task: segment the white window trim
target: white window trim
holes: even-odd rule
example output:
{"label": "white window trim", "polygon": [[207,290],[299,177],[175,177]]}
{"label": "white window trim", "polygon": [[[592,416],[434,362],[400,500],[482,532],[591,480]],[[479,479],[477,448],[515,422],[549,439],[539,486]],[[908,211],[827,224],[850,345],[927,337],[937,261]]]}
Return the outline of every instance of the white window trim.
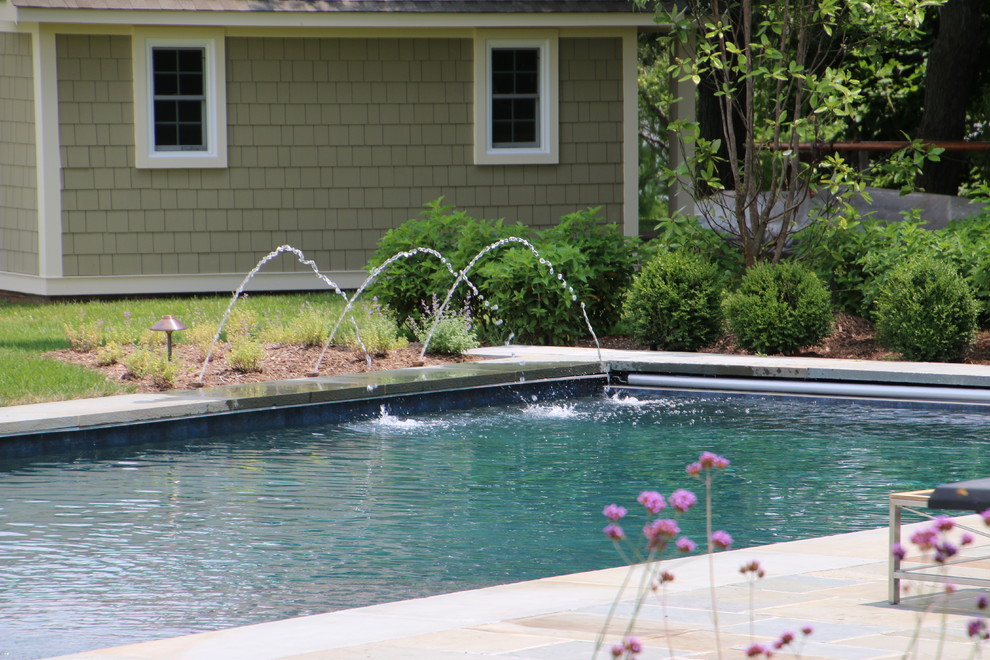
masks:
{"label": "white window trim", "polygon": [[[132,41],[133,47],[135,156],[136,167],[144,169],[163,168],[227,168],[227,148],[225,64],[224,33],[219,29],[196,30],[184,28],[181,37],[175,37],[175,31],[155,30],[136,30]],[[152,96],[153,92],[151,50],[155,47],[200,47],[205,49],[206,137],[207,149],[200,151],[155,150],[154,140]]]}
{"label": "white window trim", "polygon": [[[557,164],[559,160],[559,136],[558,103],[559,71],[558,41],[556,32],[541,31],[516,37],[504,33],[496,34],[476,33],[474,43],[475,80],[474,91],[474,162],[478,165],[534,164]],[[535,48],[540,48],[540,145],[536,147],[492,147],[490,110],[491,106],[491,52],[493,48]]]}

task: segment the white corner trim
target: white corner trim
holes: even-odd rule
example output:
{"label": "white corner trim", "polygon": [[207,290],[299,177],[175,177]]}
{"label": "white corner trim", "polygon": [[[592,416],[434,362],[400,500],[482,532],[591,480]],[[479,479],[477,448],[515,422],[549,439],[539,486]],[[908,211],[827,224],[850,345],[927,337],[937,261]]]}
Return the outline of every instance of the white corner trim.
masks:
{"label": "white corner trim", "polygon": [[49,26],[34,25],[31,30],[32,51],[36,164],[37,217],[38,221],[38,267],[40,275],[46,277],[60,277],[63,273],[62,250],[61,164],[59,138],[58,88],[57,60],[54,30]]}
{"label": "white corner trim", "polygon": [[[225,54],[225,36],[223,28],[184,28],[180,30],[135,28],[132,40],[135,148],[135,163],[137,168],[227,168],[227,124]],[[206,111],[207,149],[201,152],[181,151],[159,151],[154,148],[151,97],[151,64],[150,51],[153,46],[202,46],[206,52]]]}
{"label": "white corner trim", "polygon": [[[480,165],[537,164],[557,164],[559,160],[559,69],[558,34],[557,30],[476,30],[474,41],[474,164]],[[496,148],[491,145],[490,97],[490,52],[492,48],[501,46],[520,47],[539,47],[541,51],[540,64],[540,120],[541,142],[539,147],[525,148]]]}

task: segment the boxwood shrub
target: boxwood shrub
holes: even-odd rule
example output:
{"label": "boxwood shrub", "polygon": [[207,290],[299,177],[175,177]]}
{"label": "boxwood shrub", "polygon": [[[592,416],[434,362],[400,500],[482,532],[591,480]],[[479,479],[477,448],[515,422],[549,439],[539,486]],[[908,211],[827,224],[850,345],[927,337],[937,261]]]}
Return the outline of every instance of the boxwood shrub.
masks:
{"label": "boxwood shrub", "polygon": [[919,361],[948,361],[958,359],[974,337],[977,328],[978,306],[969,286],[962,276],[950,265],[930,255],[920,255],[893,269],[885,279],[876,300],[876,336],[882,345],[901,354],[904,359]]}
{"label": "boxwood shrub", "polygon": [[725,298],[724,309],[728,325],[735,335],[737,342],[744,350],[761,354],[790,354],[802,347],[814,344],[829,335],[834,315],[829,292],[817,275],[798,262],[782,262],[776,265],[765,263],[750,268],[743,277],[738,289]]}
{"label": "boxwood shrub", "polygon": [[722,323],[721,301],[723,293],[721,278],[717,266],[695,253],[683,251],[672,252],[662,251],[656,254],[635,277],[625,297],[623,312],[624,326],[633,338],[653,349],[693,351],[710,343],[720,335]]}

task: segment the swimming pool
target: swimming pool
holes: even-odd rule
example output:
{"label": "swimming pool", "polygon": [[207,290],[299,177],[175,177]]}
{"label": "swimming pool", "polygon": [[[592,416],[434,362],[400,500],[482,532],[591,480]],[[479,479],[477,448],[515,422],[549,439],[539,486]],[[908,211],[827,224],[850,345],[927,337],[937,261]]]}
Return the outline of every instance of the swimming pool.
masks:
{"label": "swimming pool", "polygon": [[[716,524],[732,532],[738,547],[885,525],[888,492],[981,476],[990,464],[988,418],[980,409],[904,408],[851,401],[638,393],[634,396],[598,397],[438,414],[391,415],[386,412],[365,420],[190,441],[104,449],[70,457],[47,456],[9,465],[0,475],[0,607],[0,650],[12,657],[38,657],[405,598],[616,565],[615,552],[601,534],[603,505],[614,501],[632,509],[637,492],[647,487],[665,492],[694,485],[682,468],[705,449],[727,456],[734,464],[716,483]],[[682,519],[684,533],[701,541],[703,521],[699,513]]]}

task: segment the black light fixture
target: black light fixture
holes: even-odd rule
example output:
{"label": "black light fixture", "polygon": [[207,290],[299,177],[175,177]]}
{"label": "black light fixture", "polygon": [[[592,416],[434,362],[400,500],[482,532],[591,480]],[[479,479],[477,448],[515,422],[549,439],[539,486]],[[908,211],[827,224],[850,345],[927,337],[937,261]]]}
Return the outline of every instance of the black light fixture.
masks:
{"label": "black light fixture", "polygon": [[171,315],[164,315],[157,323],[149,329],[153,331],[165,331],[167,339],[167,358],[170,363],[172,356],[172,332],[187,329],[187,326],[180,321],[176,319]]}

